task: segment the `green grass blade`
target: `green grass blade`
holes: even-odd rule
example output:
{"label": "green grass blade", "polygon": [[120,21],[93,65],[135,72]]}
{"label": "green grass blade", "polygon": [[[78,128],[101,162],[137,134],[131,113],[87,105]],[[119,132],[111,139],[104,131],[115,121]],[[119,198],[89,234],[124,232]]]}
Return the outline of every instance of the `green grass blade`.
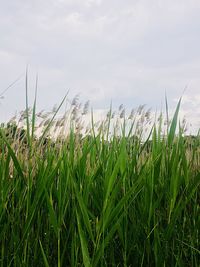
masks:
{"label": "green grass blade", "polygon": [[171,145],[174,139],[177,125],[178,120],[178,116],[181,102],[181,97],[180,99],[177,106],[172,120],[169,131],[168,138],[168,142],[169,146]]}
{"label": "green grass blade", "polygon": [[46,267],[50,267],[49,263],[48,262],[47,258],[44,251],[41,241],[39,239],[39,242],[41,250],[44,263],[44,266]]}
{"label": "green grass blade", "polygon": [[36,121],[36,108],[37,98],[38,82],[38,76],[36,76],[36,80],[35,93],[33,108],[32,115],[32,125],[31,130],[32,128],[31,140],[33,140],[34,136],[35,125]]}
{"label": "green grass blade", "polygon": [[29,113],[28,97],[28,67],[27,65],[26,72],[25,84],[26,92],[26,124],[27,138],[29,146],[30,148],[31,144],[30,128]]}
{"label": "green grass blade", "polygon": [[85,267],[89,267],[91,266],[89,253],[88,250],[87,242],[85,237],[84,234],[80,221],[80,219],[77,211],[76,210],[76,215],[78,228],[79,236],[81,243],[81,247],[83,259],[83,262]]}
{"label": "green grass blade", "polygon": [[16,156],[14,151],[9,143],[6,138],[6,137],[1,129],[0,130],[0,137],[2,138],[6,145],[8,149],[10,155],[13,161],[15,167],[19,175],[25,180],[25,179],[22,168],[21,167],[19,160],[17,158],[17,156]]}
{"label": "green grass blade", "polygon": [[39,147],[42,143],[52,124],[52,123],[58,112],[62,106],[67,96],[67,94],[63,99],[58,107],[55,112],[50,121],[44,130],[42,136],[41,135],[40,140],[38,145]]}

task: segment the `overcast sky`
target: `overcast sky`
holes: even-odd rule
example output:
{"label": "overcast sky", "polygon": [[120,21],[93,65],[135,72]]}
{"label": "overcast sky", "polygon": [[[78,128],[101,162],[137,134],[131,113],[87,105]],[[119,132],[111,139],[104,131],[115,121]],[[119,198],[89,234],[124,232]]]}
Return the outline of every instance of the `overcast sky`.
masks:
{"label": "overcast sky", "polygon": [[[34,93],[34,80],[37,72],[39,76],[38,91],[38,109],[50,109],[54,104],[59,103],[68,90],[71,98],[79,92],[81,101],[89,99],[93,107],[97,109],[108,108],[112,99],[113,106],[117,106],[122,103],[128,108],[144,104],[155,109],[160,109],[166,91],[170,106],[174,107],[178,98],[182,95],[185,88],[182,110],[192,122],[195,128],[200,126],[200,7],[199,0],[62,0],[18,0],[6,1],[0,0],[0,94],[21,75],[24,75],[27,63],[29,67],[29,91],[31,100]],[[25,77],[23,77],[4,93],[4,99],[0,99],[0,120],[5,120],[17,110],[22,110],[25,105]]]}

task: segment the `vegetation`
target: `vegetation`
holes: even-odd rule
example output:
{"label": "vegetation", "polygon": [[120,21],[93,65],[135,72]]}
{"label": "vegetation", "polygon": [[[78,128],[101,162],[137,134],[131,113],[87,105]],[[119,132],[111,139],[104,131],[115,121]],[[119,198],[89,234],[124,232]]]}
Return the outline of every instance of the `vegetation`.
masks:
{"label": "vegetation", "polygon": [[[113,123],[114,118],[111,111],[103,122],[96,129],[96,124],[92,121],[91,127],[87,133],[83,135],[77,125],[81,121],[71,117],[69,134],[65,136],[57,135],[56,139],[50,138],[50,130],[56,125],[55,116],[43,123],[44,129],[38,139],[35,134],[36,120],[35,103],[32,111],[27,107],[25,111],[26,130],[15,127],[4,125],[0,128],[0,266],[28,266],[87,266],[189,266],[199,266],[200,262],[200,215],[200,136],[190,137],[184,137],[184,127],[178,123],[179,102],[172,120],[164,130],[162,113],[159,117],[158,123],[154,123],[148,136],[144,138],[145,127],[150,120],[142,106],[135,113],[131,113],[129,117],[125,115],[125,110],[120,106],[118,119]],[[73,115],[79,104],[72,102],[71,109]],[[60,107],[53,111],[55,115]]]}

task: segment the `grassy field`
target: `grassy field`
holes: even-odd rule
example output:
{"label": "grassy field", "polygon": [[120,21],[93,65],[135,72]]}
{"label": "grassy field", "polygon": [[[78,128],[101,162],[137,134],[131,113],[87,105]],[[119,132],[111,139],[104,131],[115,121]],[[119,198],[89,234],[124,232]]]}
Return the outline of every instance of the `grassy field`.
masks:
{"label": "grassy field", "polygon": [[[15,125],[5,125],[0,128],[0,267],[16,266],[34,266],[64,266],[104,266],[167,266],[200,266],[200,136],[186,137],[178,119],[180,101],[171,122],[167,121],[167,127],[163,135],[163,120],[161,115],[158,123],[153,124],[149,135],[144,139],[144,123],[147,113],[143,113],[143,121],[137,122],[134,116],[127,118],[123,108],[119,116],[123,122],[118,130],[121,134],[117,134],[114,127],[113,134],[109,135],[112,119],[111,111],[96,132],[93,122],[88,134],[82,136],[76,132],[72,124],[70,134],[64,138],[51,139],[46,137],[51,128],[54,117],[46,123],[42,136],[35,138],[34,132],[36,119],[35,104],[30,116],[27,105],[25,116],[27,130],[21,130]],[[129,119],[129,126],[127,131],[126,124]]]}

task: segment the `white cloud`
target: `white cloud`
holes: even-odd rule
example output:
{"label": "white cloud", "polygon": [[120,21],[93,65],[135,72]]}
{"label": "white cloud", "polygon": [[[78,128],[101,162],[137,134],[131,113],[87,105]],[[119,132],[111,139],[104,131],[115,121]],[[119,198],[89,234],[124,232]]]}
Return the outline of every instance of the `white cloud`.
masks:
{"label": "white cloud", "polygon": [[[27,62],[31,65],[32,73],[29,74],[33,76],[39,71],[39,107],[48,108],[60,100],[68,88],[72,89],[70,94],[81,92],[83,99],[90,99],[95,107],[103,108],[110,103],[111,98],[116,106],[121,102],[130,107],[136,105],[146,103],[151,106],[159,108],[164,96],[165,89],[173,107],[172,99],[177,98],[181,95],[185,86],[187,86],[187,96],[197,95],[200,84],[199,72],[200,68],[200,55],[199,51],[200,41],[199,33],[200,23],[199,15],[200,7],[200,2],[196,0],[170,0],[166,1],[152,0],[129,0],[125,1],[113,0],[79,0],[21,1],[14,0],[2,3],[0,11],[0,32],[1,36],[0,51],[0,92],[25,70]],[[1,114],[22,108],[24,101],[23,80],[7,92],[5,100],[1,103],[0,110]],[[192,113],[199,114],[197,104],[194,108],[191,97],[188,105],[192,105]],[[30,91],[35,87],[31,83]]]}

